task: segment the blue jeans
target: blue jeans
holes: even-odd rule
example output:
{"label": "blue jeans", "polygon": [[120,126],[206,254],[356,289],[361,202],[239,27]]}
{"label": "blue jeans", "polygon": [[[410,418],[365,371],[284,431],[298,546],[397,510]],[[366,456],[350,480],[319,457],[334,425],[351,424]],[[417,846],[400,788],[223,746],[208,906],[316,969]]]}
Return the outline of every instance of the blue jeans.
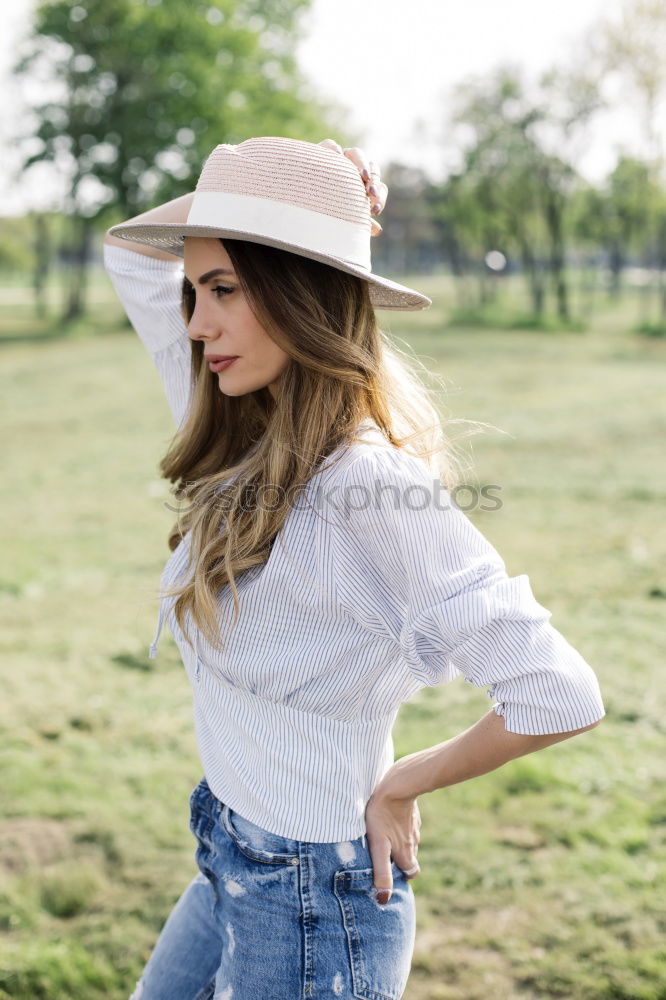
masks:
{"label": "blue jeans", "polygon": [[379,904],[373,898],[373,869],[366,837],[335,843],[304,842],[275,835],[248,821],[216,798],[203,777],[190,797],[190,829],[198,841],[195,856],[199,871],[170,912],[130,1000],[351,1000],[399,1000],[403,995],[411,965],[415,936],[415,899],[410,882],[392,861],[393,892],[388,904]]}

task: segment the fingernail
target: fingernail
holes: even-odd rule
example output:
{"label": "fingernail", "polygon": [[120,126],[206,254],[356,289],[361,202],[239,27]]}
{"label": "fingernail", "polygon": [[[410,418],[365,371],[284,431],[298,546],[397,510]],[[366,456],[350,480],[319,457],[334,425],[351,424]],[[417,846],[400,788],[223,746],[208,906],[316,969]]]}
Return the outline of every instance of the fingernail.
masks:
{"label": "fingernail", "polygon": [[377,198],[378,194],[376,187],[374,185],[370,185],[368,189],[368,193],[373,196]]}
{"label": "fingernail", "polygon": [[391,890],[382,889],[378,890],[373,888],[373,893],[376,901],[380,904],[385,905],[390,900],[391,894]]}
{"label": "fingernail", "polygon": [[371,210],[372,214],[379,214],[381,211],[381,206],[379,203],[375,203],[372,207]]}
{"label": "fingernail", "polygon": [[370,175],[367,169],[363,168],[362,172],[362,176],[365,180],[369,180],[370,179]]}

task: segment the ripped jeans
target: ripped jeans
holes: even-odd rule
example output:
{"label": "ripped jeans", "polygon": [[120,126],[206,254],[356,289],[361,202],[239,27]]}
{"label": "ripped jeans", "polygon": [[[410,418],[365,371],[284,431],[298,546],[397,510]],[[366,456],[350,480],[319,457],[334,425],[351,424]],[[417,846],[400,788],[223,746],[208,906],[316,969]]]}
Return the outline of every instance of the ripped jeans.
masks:
{"label": "ripped jeans", "polygon": [[198,841],[195,856],[199,870],[170,912],[130,1000],[351,1000],[401,1000],[410,971],[415,938],[415,899],[410,882],[392,860],[393,893],[387,905],[374,900],[372,863],[366,837],[338,843],[305,842],[277,836],[248,821],[216,798],[203,777],[190,797],[190,829]]}

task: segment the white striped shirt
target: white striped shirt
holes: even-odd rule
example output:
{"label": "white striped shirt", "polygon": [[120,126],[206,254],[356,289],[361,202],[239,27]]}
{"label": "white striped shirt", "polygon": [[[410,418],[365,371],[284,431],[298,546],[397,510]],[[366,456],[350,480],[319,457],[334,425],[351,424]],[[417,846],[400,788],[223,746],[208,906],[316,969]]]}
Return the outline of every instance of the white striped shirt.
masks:
{"label": "white striped shirt", "polygon": [[[591,667],[550,623],[551,613],[535,600],[527,575],[509,577],[499,553],[455,504],[422,461],[380,441],[378,430],[370,423],[361,426],[362,440],[329,456],[291,509],[266,563],[238,576],[240,618],[236,628],[224,634],[225,651],[216,652],[187,618],[186,626],[195,647],[192,651],[171,612],[175,598],[163,598],[151,654],[155,654],[163,621],[168,621],[192,686],[195,729],[204,773],[214,794],[245,818],[278,835],[317,843],[353,839],[365,833],[364,809],[373,789],[394,761],[392,728],[400,706],[421,688],[462,678],[486,690],[510,732],[529,734],[559,733],[585,727],[606,715],[597,679]],[[176,424],[180,426],[188,409],[191,348],[179,306],[184,265],[104,244],[105,266],[124,308],[159,371]],[[167,560],[160,585],[172,584],[187,565],[188,534]],[[224,622],[231,620],[233,600],[228,586],[217,596]]]}

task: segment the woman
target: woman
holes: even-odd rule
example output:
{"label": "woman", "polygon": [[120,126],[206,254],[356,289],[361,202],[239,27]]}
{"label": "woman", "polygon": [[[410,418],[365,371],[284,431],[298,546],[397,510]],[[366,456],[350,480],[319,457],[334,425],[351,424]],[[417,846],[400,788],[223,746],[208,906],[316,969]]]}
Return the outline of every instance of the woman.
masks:
{"label": "woman", "polygon": [[[178,430],[160,467],[184,504],[170,537],[153,656],[164,620],[168,620],[193,689],[195,726],[204,772],[190,799],[199,871],[171,911],[134,993],[134,1000],[354,998],[398,1000],[404,993],[414,946],[415,910],[410,879],[418,875],[419,795],[497,769],[502,763],[592,728],[605,714],[595,672],[549,622],[550,614],[533,596],[527,576],[508,577],[500,555],[449,498],[455,475],[440,420],[422,388],[377,325],[374,308],[422,309],[431,303],[422,293],[372,273],[370,266],[371,204],[383,206],[387,189],[361,151],[265,136],[214,148],[192,193],[108,230],[104,260],[118,295],[161,375]],[[461,676],[499,700],[474,726],[453,739],[393,762],[392,726],[400,706],[419,689]]]}

